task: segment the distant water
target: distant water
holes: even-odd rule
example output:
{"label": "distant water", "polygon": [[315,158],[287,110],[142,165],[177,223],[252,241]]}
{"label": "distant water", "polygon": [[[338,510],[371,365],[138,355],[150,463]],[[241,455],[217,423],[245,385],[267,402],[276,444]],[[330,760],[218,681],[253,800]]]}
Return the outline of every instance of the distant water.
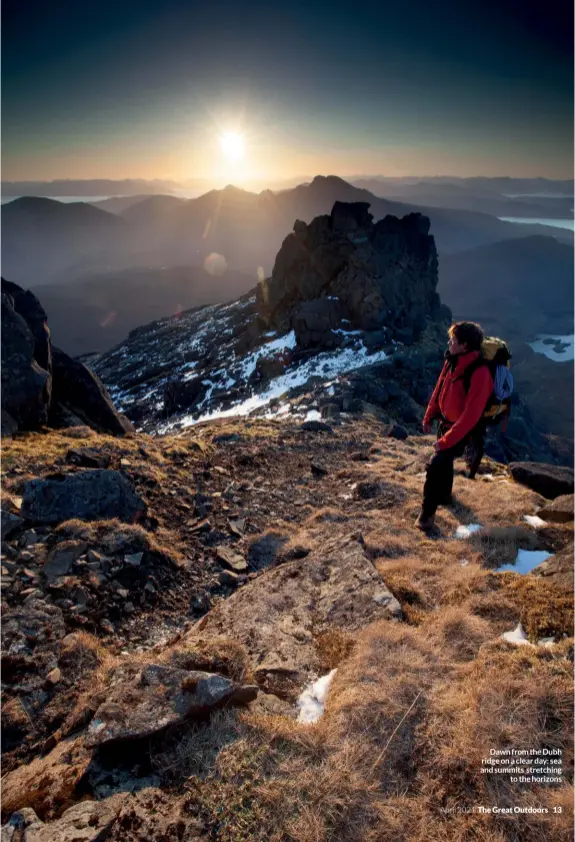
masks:
{"label": "distant water", "polygon": [[573,198],[568,194],[563,193],[543,192],[537,192],[533,193],[506,194],[502,194],[508,198],[534,197],[541,198],[549,198],[558,199]]}
{"label": "distant water", "polygon": [[[63,203],[82,202],[86,203],[105,200],[111,198],[115,198],[117,197],[108,195],[106,196],[55,196],[39,197],[42,198],[46,198],[58,201]],[[5,204],[21,197],[11,196],[1,196],[1,204]]]}
{"label": "distant water", "polygon": [[575,335],[557,335],[539,334],[534,342],[528,343],[533,350],[537,353],[543,354],[549,359],[556,362],[569,362],[574,360],[575,354]]}
{"label": "distant water", "polygon": [[529,218],[523,217],[519,218],[515,217],[497,217],[502,221],[524,224],[537,224],[566,229],[575,231],[575,222],[573,218],[567,219],[539,218]]}
{"label": "distant water", "polygon": [[[97,202],[113,198],[131,198],[130,196],[120,195],[114,195],[86,196],[46,196],[37,198],[48,198],[63,203],[70,203],[77,202],[90,203]],[[166,193],[161,195],[172,195],[178,198],[187,199],[192,198],[196,198],[201,195],[198,191],[189,193]],[[2,196],[0,200],[2,205],[23,197],[19,196]]]}

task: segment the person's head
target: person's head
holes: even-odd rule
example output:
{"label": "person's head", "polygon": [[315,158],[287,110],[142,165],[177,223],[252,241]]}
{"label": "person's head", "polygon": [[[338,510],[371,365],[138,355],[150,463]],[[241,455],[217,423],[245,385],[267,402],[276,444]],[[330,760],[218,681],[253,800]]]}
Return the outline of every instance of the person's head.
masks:
{"label": "person's head", "polygon": [[449,341],[448,345],[449,351],[452,355],[464,354],[472,351],[479,351],[484,338],[484,334],[480,325],[472,322],[459,322],[451,325],[448,331]]}

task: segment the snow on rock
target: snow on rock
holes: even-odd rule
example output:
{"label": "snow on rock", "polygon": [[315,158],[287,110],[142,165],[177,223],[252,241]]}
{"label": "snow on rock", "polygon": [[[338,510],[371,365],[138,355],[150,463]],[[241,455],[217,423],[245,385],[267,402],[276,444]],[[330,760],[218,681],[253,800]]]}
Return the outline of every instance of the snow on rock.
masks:
{"label": "snow on rock", "polygon": [[457,539],[465,539],[469,537],[474,533],[480,531],[483,527],[479,524],[470,524],[466,525],[462,525],[458,526],[455,532],[454,537]]}
{"label": "snow on rock", "polygon": [[338,669],[333,669],[332,671],[308,685],[303,691],[299,697],[296,704],[299,710],[298,721],[309,724],[314,723],[320,719],[324,712],[325,704],[328,692],[332,681]]}
{"label": "snow on rock", "polygon": [[[358,342],[358,347],[343,348],[332,352],[323,352],[297,366],[291,367],[283,374],[270,381],[267,387],[262,392],[256,393],[224,410],[215,409],[204,413],[186,415],[158,427],[158,432],[165,433],[177,426],[184,428],[206,421],[230,416],[246,416],[270,403],[274,399],[286,395],[290,390],[303,386],[313,377],[332,377],[385,360],[387,356],[383,350],[369,355],[368,350],[362,342]],[[276,351],[291,347],[291,333],[261,347],[267,352],[270,348]],[[229,384],[223,371],[212,372],[212,377],[219,375],[223,378],[219,383],[216,379],[208,397],[217,389],[227,388]],[[242,364],[245,378],[247,370],[253,371],[257,357],[263,354],[262,348],[249,356],[256,358],[249,361],[243,360]]]}
{"label": "snow on rock", "polygon": [[542,519],[538,516],[534,515],[525,515],[524,520],[531,526],[535,528],[543,527],[547,525],[547,522]]}
{"label": "snow on rock", "polygon": [[497,568],[495,572],[515,572],[523,575],[528,573],[552,555],[552,553],[545,551],[534,551],[519,549],[517,557],[513,564],[505,564]]}

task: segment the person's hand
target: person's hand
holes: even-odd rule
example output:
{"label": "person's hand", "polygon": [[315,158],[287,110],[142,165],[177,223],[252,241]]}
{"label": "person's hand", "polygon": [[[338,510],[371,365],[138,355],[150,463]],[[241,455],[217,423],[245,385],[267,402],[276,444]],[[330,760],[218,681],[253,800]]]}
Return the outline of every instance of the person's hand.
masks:
{"label": "person's hand", "polygon": [[423,425],[423,430],[424,434],[428,434],[432,433],[433,430],[433,426],[431,422],[424,422]]}
{"label": "person's hand", "polygon": [[436,453],[440,451],[441,447],[440,446],[439,441],[436,441],[433,446],[433,448]]}

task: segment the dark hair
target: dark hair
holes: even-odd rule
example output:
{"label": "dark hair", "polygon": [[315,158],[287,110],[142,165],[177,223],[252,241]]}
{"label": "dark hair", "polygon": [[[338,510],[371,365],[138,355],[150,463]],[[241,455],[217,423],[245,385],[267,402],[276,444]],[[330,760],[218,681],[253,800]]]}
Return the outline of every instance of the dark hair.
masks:
{"label": "dark hair", "polygon": [[483,330],[479,324],[472,322],[459,322],[451,325],[448,332],[450,338],[454,337],[461,344],[466,344],[469,351],[480,351],[484,336]]}

